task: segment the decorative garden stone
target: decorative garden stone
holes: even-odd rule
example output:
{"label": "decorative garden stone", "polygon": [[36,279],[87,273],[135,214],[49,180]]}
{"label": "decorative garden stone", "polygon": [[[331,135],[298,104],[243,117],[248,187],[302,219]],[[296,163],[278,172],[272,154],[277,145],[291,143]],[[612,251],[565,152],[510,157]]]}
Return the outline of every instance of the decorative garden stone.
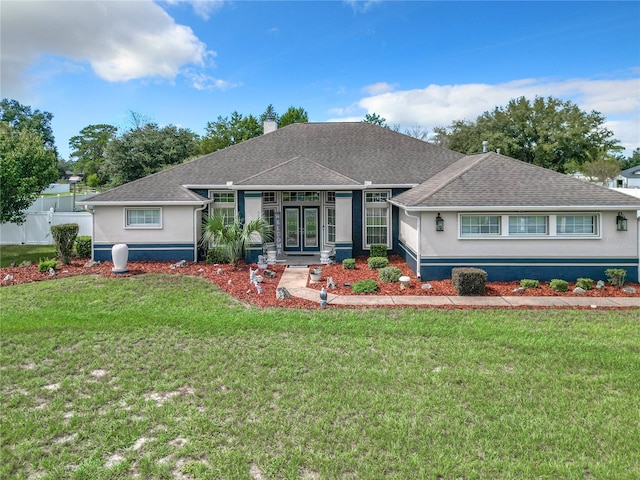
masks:
{"label": "decorative garden stone", "polygon": [[586,290],[580,287],[576,287],[575,289],[574,287],[573,293],[576,294],[582,295],[586,294]]}
{"label": "decorative garden stone", "polygon": [[112,273],[123,273],[128,272],[127,262],[128,260],[128,245],[124,244],[115,244],[112,248],[112,259],[114,265],[112,269]]}
{"label": "decorative garden stone", "polygon": [[278,287],[276,290],[276,298],[279,300],[286,300],[291,298],[290,292],[284,287]]}

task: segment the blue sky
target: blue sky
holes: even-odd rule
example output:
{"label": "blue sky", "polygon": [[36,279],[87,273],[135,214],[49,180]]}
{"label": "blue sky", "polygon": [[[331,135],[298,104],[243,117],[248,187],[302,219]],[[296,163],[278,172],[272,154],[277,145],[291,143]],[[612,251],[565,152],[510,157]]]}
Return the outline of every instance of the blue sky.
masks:
{"label": "blue sky", "polygon": [[290,106],[306,108],[311,121],[360,121],[366,113],[378,113],[403,131],[415,126],[428,131],[458,119],[474,119],[479,115],[516,97],[554,96],[575,102],[585,111],[599,110],[629,153],[640,144],[640,2],[496,2],[300,1],[296,2],[202,1],[1,1],[2,41],[2,96],[52,113],[56,144],[63,159],[69,156],[68,140],[87,125],[105,123],[128,129],[131,110],[161,125],[174,124],[203,134],[207,123],[232,112],[260,115],[270,103],[282,114]]}

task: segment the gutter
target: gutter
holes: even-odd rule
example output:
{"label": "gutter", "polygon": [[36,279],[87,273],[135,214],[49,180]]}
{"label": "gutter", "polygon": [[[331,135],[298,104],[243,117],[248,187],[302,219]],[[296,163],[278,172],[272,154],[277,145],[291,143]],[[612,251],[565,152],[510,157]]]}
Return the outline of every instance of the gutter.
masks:
{"label": "gutter", "polygon": [[198,245],[199,241],[198,236],[198,222],[197,224],[198,217],[198,213],[203,211],[211,202],[203,203],[200,208],[195,208],[194,211],[193,223],[194,243],[194,263],[196,263],[198,259]]}

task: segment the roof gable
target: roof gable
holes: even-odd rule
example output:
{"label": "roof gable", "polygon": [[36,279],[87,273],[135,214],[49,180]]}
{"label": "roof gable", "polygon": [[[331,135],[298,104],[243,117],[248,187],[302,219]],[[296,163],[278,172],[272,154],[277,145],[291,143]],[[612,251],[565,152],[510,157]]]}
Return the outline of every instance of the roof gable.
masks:
{"label": "roof gable", "polygon": [[491,152],[465,157],[422,184],[393,198],[393,203],[410,208],[457,208],[462,207],[473,208],[492,207],[515,208],[554,207],[621,207],[640,208],[640,200],[613,190],[576,179],[563,174]]}
{"label": "roof gable", "polygon": [[292,185],[309,186],[314,185],[331,185],[338,186],[357,185],[356,181],[343,175],[342,174],[308,159],[303,157],[296,157],[238,182],[238,185],[255,186]]}

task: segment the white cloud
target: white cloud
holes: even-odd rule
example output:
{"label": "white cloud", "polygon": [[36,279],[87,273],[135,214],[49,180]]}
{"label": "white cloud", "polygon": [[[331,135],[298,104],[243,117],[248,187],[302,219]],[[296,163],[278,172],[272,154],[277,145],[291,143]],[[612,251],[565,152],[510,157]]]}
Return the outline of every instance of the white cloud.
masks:
{"label": "white cloud", "polygon": [[[629,152],[640,145],[640,77],[616,80],[571,79],[564,81],[554,81],[547,79],[522,79],[494,85],[487,84],[431,85],[421,89],[389,91],[370,95],[359,100],[358,105],[361,115],[354,117],[353,104],[342,109],[334,108],[332,114],[341,116],[333,121],[361,121],[366,113],[376,113],[385,118],[389,125],[400,125],[402,130],[418,124],[425,130],[432,131],[434,127],[451,125],[452,121],[462,119],[473,120],[486,111],[491,111],[497,106],[506,106],[509,100],[523,96],[530,99],[551,96],[571,101],[586,111],[596,110],[607,118],[606,126],[612,130],[616,137]],[[389,85],[382,83],[374,85]]]}
{"label": "white cloud", "polygon": [[77,2],[37,1],[4,1],[2,7],[2,76],[3,94],[10,97],[9,92],[19,93],[25,89],[29,70],[43,56],[61,57],[81,64],[88,63],[98,77],[110,82],[125,81],[147,77],[158,77],[173,80],[184,65],[195,65],[204,67],[211,52],[207,52],[206,45],[197,38],[190,27],[178,24],[159,6],[149,0],[131,1],[81,1]]}
{"label": "white cloud", "polygon": [[212,14],[221,8],[225,4],[224,0],[166,0],[166,4],[173,5],[186,4],[191,5],[194,11],[197,15],[205,20],[208,20]]}
{"label": "white cloud", "polygon": [[369,8],[378,3],[382,2],[382,0],[344,0],[344,3],[348,4],[356,12],[366,12]]}
{"label": "white cloud", "polygon": [[394,91],[395,85],[384,82],[380,82],[363,87],[362,91],[370,95],[378,95],[389,92]]}

